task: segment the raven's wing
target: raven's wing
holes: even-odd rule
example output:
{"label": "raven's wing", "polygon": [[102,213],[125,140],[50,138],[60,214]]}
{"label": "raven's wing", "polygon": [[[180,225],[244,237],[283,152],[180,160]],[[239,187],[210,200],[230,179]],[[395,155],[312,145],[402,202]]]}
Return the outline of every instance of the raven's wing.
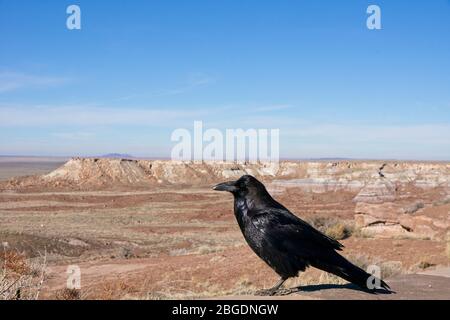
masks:
{"label": "raven's wing", "polygon": [[[280,261],[290,260],[285,258],[293,256],[298,259],[290,259],[296,263],[297,270],[303,271],[307,265],[311,265],[322,270],[332,273],[346,280],[356,284],[366,290],[368,278],[372,276],[360,268],[354,265],[339,254],[335,250],[340,250],[344,246],[337,241],[323,234],[304,221],[292,214],[286,208],[268,208],[263,210],[259,210],[252,212],[250,218],[252,223],[263,236],[264,241],[268,244],[270,248],[275,248],[287,255],[277,259]],[[383,280],[379,279],[380,283],[380,287],[390,292],[389,286]],[[277,255],[267,250],[266,254],[277,257]]]}
{"label": "raven's wing", "polygon": [[250,219],[253,224],[260,232],[264,234],[265,239],[269,241],[280,250],[291,253],[296,252],[300,253],[306,257],[312,257],[317,256],[330,250],[340,250],[344,246],[334,239],[327,236],[296,216],[291,213],[286,209],[282,208],[269,208],[255,211],[250,214]]}

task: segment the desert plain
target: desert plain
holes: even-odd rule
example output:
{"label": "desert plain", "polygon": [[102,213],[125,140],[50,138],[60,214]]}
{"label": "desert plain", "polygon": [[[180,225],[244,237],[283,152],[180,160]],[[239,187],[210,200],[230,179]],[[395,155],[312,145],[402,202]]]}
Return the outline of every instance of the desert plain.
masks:
{"label": "desert plain", "polygon": [[[274,197],[297,215],[344,244],[343,255],[361,267],[378,266],[382,276],[397,293],[390,295],[369,295],[333,276],[318,270],[310,269],[287,282],[286,287],[298,287],[300,291],[277,299],[450,299],[450,162],[334,160],[300,161],[282,161],[278,164],[224,163],[199,163],[158,160],[95,158],[9,158],[0,159],[0,264],[0,299],[173,299],[256,298],[255,294],[259,289],[271,287],[279,277],[246,246],[233,214],[232,195],[212,191],[213,184],[238,178],[244,174],[252,174],[263,182]],[[67,289],[75,270],[79,271],[79,289]]]}

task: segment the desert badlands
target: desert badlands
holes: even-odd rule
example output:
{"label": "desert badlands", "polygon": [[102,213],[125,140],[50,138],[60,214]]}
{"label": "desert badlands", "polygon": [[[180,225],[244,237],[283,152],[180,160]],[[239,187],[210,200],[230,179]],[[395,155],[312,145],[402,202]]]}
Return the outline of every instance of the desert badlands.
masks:
{"label": "desert badlands", "polygon": [[[234,219],[231,197],[216,193],[210,188],[213,184],[251,174],[264,182],[273,196],[300,217],[345,245],[343,254],[363,268],[375,265],[397,294],[387,296],[371,296],[354,289],[342,280],[321,271],[310,269],[286,285],[300,288],[299,292],[275,299],[327,299],[342,298],[387,299],[426,298],[450,299],[450,240],[448,232],[450,223],[450,164],[445,162],[355,161],[283,161],[278,164],[264,164],[208,162],[201,163],[152,160],[97,158],[74,158],[62,164],[56,161],[29,167],[24,176],[3,161],[0,165],[0,243],[2,251],[0,277],[0,299],[28,298],[49,299],[188,299],[223,297],[253,297],[257,288],[270,287],[278,278],[247,246]],[[80,289],[66,287],[76,272]]]}

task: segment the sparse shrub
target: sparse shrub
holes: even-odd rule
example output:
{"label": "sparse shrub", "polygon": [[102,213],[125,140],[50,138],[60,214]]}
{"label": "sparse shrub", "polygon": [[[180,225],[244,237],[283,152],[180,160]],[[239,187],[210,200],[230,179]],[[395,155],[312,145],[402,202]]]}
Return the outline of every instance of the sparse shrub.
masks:
{"label": "sparse shrub", "polygon": [[195,251],[197,253],[202,255],[204,254],[208,254],[218,252],[223,250],[224,248],[221,246],[217,246],[206,244],[207,245],[202,245],[198,247]]}
{"label": "sparse shrub", "polygon": [[333,238],[337,240],[340,240],[345,239],[351,236],[352,232],[350,228],[346,225],[339,223],[332,226],[325,230],[326,235]]}
{"label": "sparse shrub", "polygon": [[46,255],[40,258],[43,261],[37,260],[33,262],[27,260],[25,256],[17,251],[4,248],[3,252],[0,256],[0,300],[31,300],[38,299],[45,275],[46,259]]}
{"label": "sparse shrub", "polygon": [[419,262],[418,266],[420,269],[424,269],[423,270],[433,266],[434,266],[436,265],[427,261],[422,261],[420,262]]}
{"label": "sparse shrub", "polygon": [[448,204],[450,203],[450,195],[447,195],[447,196],[440,200],[438,200],[434,202],[433,201],[433,206],[438,206]]}
{"label": "sparse shrub", "polygon": [[415,202],[415,203],[404,208],[403,210],[405,214],[413,214],[419,210],[425,207],[424,203],[420,201]]}
{"label": "sparse shrub", "polygon": [[337,240],[345,239],[351,236],[353,232],[353,226],[349,224],[344,221],[334,218],[319,216],[320,217],[315,217],[308,219],[308,222],[314,227],[322,232],[328,236]]}
{"label": "sparse shrub", "polygon": [[380,264],[381,268],[381,274],[383,278],[389,278],[396,275],[404,273],[403,266],[401,262],[399,261],[385,261]]}
{"label": "sparse shrub", "polygon": [[255,289],[255,287],[251,280],[250,280],[246,277],[245,277],[238,279],[238,280],[235,284],[234,288],[233,289],[233,293],[239,295],[248,294],[252,293]]}
{"label": "sparse shrub", "polygon": [[358,238],[370,239],[374,238],[374,234],[370,232],[368,232],[362,228],[354,228],[352,234],[352,236],[354,236]]}
{"label": "sparse shrub", "polygon": [[144,298],[146,300],[167,300],[170,298],[168,297],[162,293],[158,292],[148,292]]}
{"label": "sparse shrub", "polygon": [[216,249],[213,247],[211,247],[207,245],[201,245],[203,246],[199,246],[197,249],[198,254],[204,255],[202,254],[207,254],[211,253],[216,252]]}
{"label": "sparse shrub", "polygon": [[178,248],[180,249],[176,249],[170,250],[169,255],[172,256],[181,256],[189,254],[189,251],[185,248]]}
{"label": "sparse shrub", "polygon": [[4,251],[3,260],[3,268],[16,276],[25,275],[31,272],[30,267],[27,261],[26,260],[24,255],[14,250],[6,250]]}
{"label": "sparse shrub", "polygon": [[56,300],[80,300],[81,298],[81,291],[76,289],[73,289],[65,288],[57,291],[55,296]]}
{"label": "sparse shrub", "polygon": [[411,234],[407,233],[405,234],[401,234],[392,236],[391,238],[397,240],[408,240],[412,239],[417,240],[423,240],[427,241],[431,240],[431,237],[423,235]]}
{"label": "sparse shrub", "polygon": [[126,259],[131,259],[136,257],[132,249],[126,247],[122,247],[120,250],[119,255],[121,258]]}
{"label": "sparse shrub", "polygon": [[133,288],[129,283],[122,279],[117,279],[119,280],[109,281],[102,284],[102,290],[98,297],[101,300],[115,300],[120,299],[133,291]]}

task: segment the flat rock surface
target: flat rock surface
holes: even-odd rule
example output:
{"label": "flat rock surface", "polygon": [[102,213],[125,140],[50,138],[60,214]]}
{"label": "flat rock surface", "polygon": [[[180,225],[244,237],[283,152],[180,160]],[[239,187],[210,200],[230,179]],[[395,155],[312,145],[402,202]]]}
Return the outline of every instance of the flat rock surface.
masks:
{"label": "flat rock surface", "polygon": [[446,275],[444,276],[417,274],[400,275],[392,278],[387,281],[395,293],[391,294],[369,294],[361,291],[352,285],[339,285],[335,284],[327,285],[313,285],[303,286],[301,291],[284,296],[265,297],[245,295],[247,296],[235,296],[221,297],[221,299],[246,299],[257,300],[262,299],[285,300],[333,300],[337,299],[382,300],[450,300],[450,268],[443,268],[432,272],[439,274]]}

